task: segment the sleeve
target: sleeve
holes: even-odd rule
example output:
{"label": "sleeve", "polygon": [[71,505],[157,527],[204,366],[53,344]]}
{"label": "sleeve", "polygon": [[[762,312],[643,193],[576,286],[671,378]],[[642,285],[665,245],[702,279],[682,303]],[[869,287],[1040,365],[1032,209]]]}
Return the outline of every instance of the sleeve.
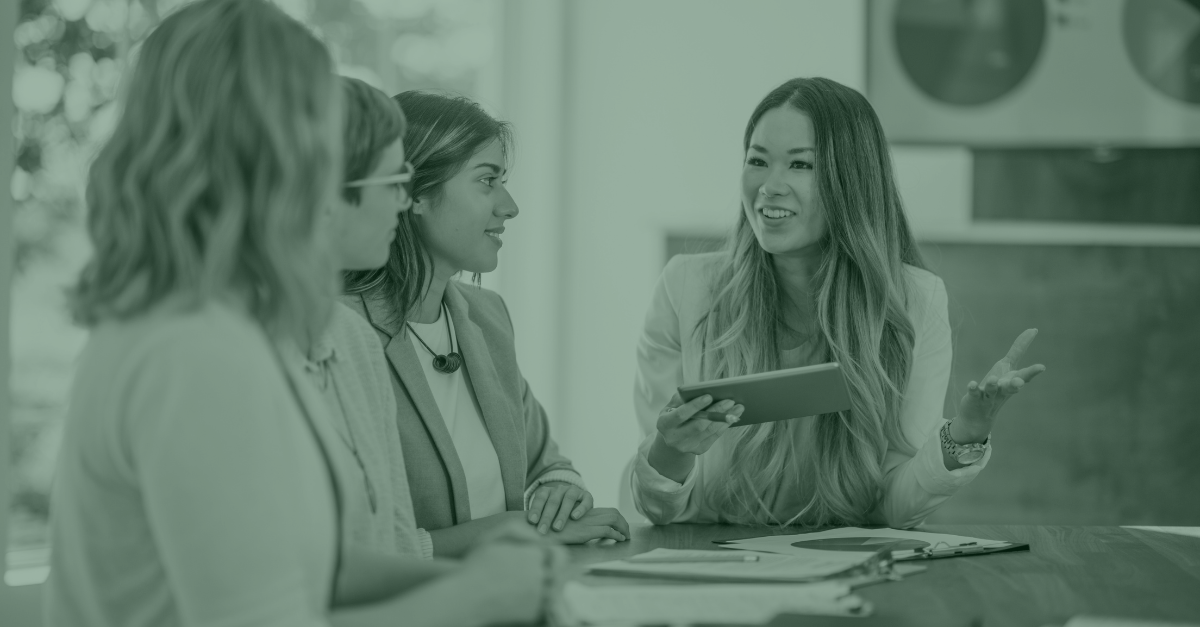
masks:
{"label": "sleeve", "polygon": [[[524,501],[527,507],[531,493],[537,486],[550,481],[565,481],[585,488],[582,478],[574,468],[570,460],[559,452],[558,446],[550,434],[548,417],[543,407],[533,394],[531,387],[523,376],[519,375],[520,379],[521,402],[525,421],[526,445],[528,464],[526,471],[526,486]],[[503,299],[498,296],[509,323],[510,334],[513,330],[511,316]]]}
{"label": "sleeve", "polygon": [[431,534],[423,528],[417,528],[417,540],[421,559],[428,560],[432,560],[434,555],[433,542]]}
{"label": "sleeve", "polygon": [[682,485],[660,475],[648,462],[647,456],[657,434],[656,426],[659,413],[669,402],[683,381],[682,345],[677,300],[671,292],[672,279],[678,270],[680,257],[675,257],[667,266],[660,277],[645,318],[643,332],[637,347],[637,365],[633,393],[635,414],[642,434],[642,442],[637,451],[631,479],[634,506],[654,524],[669,524],[686,516],[703,456],[698,457],[692,471]]}
{"label": "sleeve", "polygon": [[[328,598],[313,599],[312,569],[313,525],[296,522],[313,509],[314,467],[324,467],[315,443],[294,406],[286,406],[285,384],[269,349],[258,350],[226,341],[203,342],[194,337],[182,345],[160,350],[138,375],[131,389],[126,425],[131,457],[156,544],[185,626],[324,626]],[[330,501],[330,530],[335,515]]]}
{"label": "sleeve", "polygon": [[989,461],[991,452],[975,464],[954,470],[947,470],[943,460],[939,431],[945,421],[942,416],[952,365],[952,344],[946,290],[942,279],[933,277],[934,286],[915,316],[919,322],[910,377],[901,408],[901,431],[909,443],[916,447],[915,454],[909,454],[891,445],[885,455],[883,498],[874,516],[879,522],[898,529],[916,526],[959,490],[972,481]]}

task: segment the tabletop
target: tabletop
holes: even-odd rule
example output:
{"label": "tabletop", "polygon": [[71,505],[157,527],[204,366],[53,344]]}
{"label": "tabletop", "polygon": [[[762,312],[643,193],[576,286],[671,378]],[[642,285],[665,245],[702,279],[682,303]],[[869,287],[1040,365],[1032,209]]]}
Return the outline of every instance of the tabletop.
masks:
{"label": "tabletop", "polygon": [[[872,619],[845,619],[846,624],[939,627],[1040,627],[1048,624],[1061,625],[1073,615],[1083,614],[1169,621],[1200,622],[1200,537],[1119,527],[973,525],[924,525],[918,530],[1030,544],[1030,551],[1026,551],[919,561],[927,570],[899,581],[870,585],[855,592],[874,603],[875,611]],[[581,574],[587,564],[620,559],[657,548],[721,550],[712,541],[791,533],[797,530],[686,524],[665,526],[635,525],[630,541],[607,547],[585,546],[570,548],[572,562]],[[614,578],[580,575],[580,581],[598,586]],[[779,620],[778,625],[808,625],[809,619]]]}

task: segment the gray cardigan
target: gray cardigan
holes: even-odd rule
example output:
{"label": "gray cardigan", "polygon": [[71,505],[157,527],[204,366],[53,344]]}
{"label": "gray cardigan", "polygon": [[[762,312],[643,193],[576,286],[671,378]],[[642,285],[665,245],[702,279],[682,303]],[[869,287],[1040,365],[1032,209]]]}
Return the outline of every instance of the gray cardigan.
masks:
{"label": "gray cardigan", "polygon": [[[561,454],[550,434],[546,415],[517,366],[512,323],[502,298],[492,291],[449,281],[443,298],[453,322],[468,381],[477,398],[483,418],[499,459],[507,511],[523,511],[527,489],[551,477],[577,483],[578,477],[568,459]],[[356,295],[343,301],[373,324],[388,360],[397,408],[396,414],[417,526],[427,530],[437,530],[472,520],[465,476],[458,454],[418,360],[425,357],[414,352],[405,327],[388,303]]]}

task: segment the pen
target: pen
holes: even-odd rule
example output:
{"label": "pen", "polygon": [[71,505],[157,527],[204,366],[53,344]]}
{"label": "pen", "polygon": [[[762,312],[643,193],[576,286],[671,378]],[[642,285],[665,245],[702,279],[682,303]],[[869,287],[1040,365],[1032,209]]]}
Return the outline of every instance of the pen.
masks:
{"label": "pen", "polygon": [[732,562],[736,563],[747,562],[755,562],[759,560],[759,556],[755,555],[726,554],[713,552],[717,554],[710,556],[649,557],[635,556],[626,560],[627,561],[637,563],[695,563],[718,562]]}
{"label": "pen", "polygon": [[703,419],[715,422],[728,422],[728,418],[733,417],[732,414],[728,414],[724,412],[718,412],[703,410],[695,413],[692,417],[694,419]]}

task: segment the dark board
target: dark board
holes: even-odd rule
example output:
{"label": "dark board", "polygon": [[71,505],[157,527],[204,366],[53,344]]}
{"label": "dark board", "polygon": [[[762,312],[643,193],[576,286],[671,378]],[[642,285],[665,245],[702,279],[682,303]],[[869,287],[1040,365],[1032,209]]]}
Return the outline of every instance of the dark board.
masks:
{"label": "dark board", "polygon": [[[956,358],[946,410],[949,417],[968,381],[985,373],[1024,328],[1037,327],[1040,333],[1028,356],[1047,365],[1049,371],[1005,407],[992,440],[996,450],[986,471],[933,516],[931,522],[1110,525],[1121,524],[1200,525],[1200,248],[923,244],[929,268],[944,278],[950,295]],[[715,249],[720,239],[686,235],[667,238],[668,255]]]}

